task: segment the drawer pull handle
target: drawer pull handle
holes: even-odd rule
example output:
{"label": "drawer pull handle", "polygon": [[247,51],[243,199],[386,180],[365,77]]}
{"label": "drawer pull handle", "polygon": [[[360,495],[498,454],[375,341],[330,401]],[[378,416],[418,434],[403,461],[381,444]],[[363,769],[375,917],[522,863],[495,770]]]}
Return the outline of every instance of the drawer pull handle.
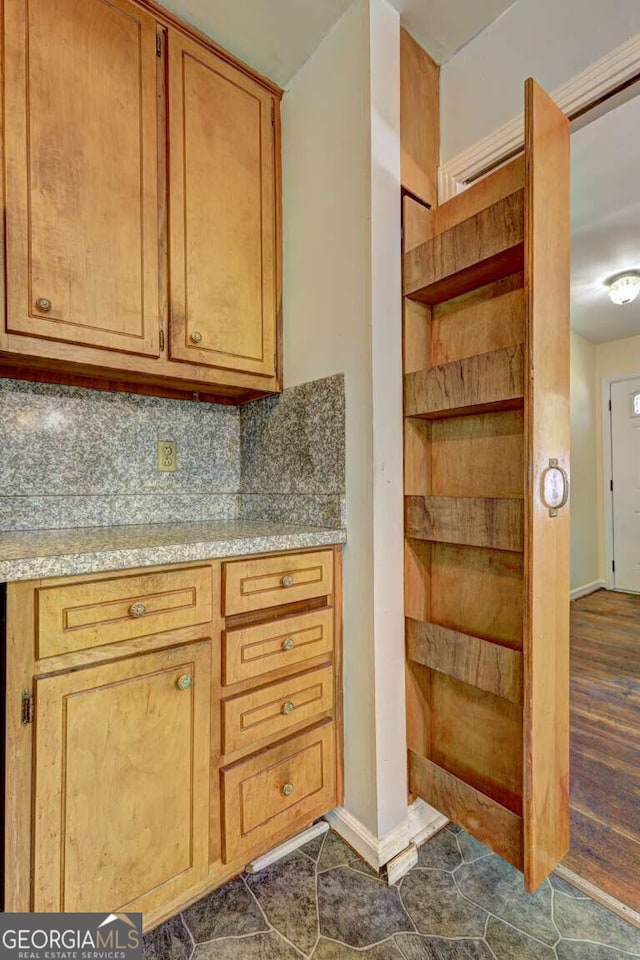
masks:
{"label": "drawer pull handle", "polygon": [[188,690],[192,686],[193,682],[193,676],[186,674],[179,677],[176,684],[179,690]]}
{"label": "drawer pull handle", "polygon": [[202,335],[199,331],[195,331],[191,334],[190,338],[193,343],[196,344],[200,343],[202,340]]}
{"label": "drawer pull handle", "polygon": [[285,797],[290,797],[294,791],[294,787],[292,783],[289,782],[284,784],[282,788],[282,792]]}
{"label": "drawer pull handle", "polygon": [[294,709],[294,704],[290,701],[286,701],[282,707],[282,715],[289,715],[293,713]]}
{"label": "drawer pull handle", "polygon": [[52,303],[50,299],[43,297],[36,300],[36,306],[39,311],[46,313],[50,312],[52,308]]}
{"label": "drawer pull handle", "polygon": [[295,645],[295,641],[291,638],[288,638],[283,641],[282,646],[283,651],[289,651],[293,649]]}
{"label": "drawer pull handle", "polygon": [[292,586],[294,581],[293,582],[293,577],[290,575],[286,575],[282,577],[281,581],[281,585],[286,588]]}
{"label": "drawer pull handle", "polygon": [[129,612],[132,617],[137,618],[143,616],[147,611],[146,605],[141,602],[134,602],[129,608]]}

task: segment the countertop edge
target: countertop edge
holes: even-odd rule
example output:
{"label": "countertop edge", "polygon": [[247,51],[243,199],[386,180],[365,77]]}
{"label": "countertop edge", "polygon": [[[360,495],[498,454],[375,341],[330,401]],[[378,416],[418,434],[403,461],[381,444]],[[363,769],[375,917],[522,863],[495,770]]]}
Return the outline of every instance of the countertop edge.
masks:
{"label": "countertop edge", "polygon": [[72,576],[109,571],[196,561],[212,560],[256,554],[343,544],[347,538],[347,530],[319,528],[302,532],[236,537],[166,545],[116,549],[105,549],[48,556],[27,557],[0,561],[0,583],[7,583],[67,576]]}

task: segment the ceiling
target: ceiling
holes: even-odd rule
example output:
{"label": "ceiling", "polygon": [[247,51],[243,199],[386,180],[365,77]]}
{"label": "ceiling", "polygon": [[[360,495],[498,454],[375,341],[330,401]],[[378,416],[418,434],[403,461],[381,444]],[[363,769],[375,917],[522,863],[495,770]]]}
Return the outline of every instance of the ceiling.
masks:
{"label": "ceiling", "polygon": [[[352,0],[163,0],[164,5],[191,23],[253,67],[282,86],[286,86],[349,6]],[[513,4],[514,0],[391,0],[392,5],[400,11],[402,23],[439,63],[443,62]]]}
{"label": "ceiling", "polygon": [[640,138],[636,135],[640,127],[640,95],[571,134],[572,205],[571,272],[571,324],[574,331],[597,343],[640,334],[640,298],[626,306],[616,306],[610,302],[604,280],[626,269],[640,270]]}

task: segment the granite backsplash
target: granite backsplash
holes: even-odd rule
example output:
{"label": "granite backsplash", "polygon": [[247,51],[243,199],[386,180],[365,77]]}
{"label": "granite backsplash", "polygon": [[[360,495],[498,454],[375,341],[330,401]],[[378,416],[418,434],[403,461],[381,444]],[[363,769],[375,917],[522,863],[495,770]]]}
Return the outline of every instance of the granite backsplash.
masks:
{"label": "granite backsplash", "polygon": [[[285,390],[280,396],[256,401],[239,408],[188,401],[179,401],[6,379],[0,381],[0,442],[4,451],[0,471],[0,531],[111,525],[244,519],[261,519],[324,526],[344,526],[344,380],[341,374]],[[156,440],[176,440],[179,466],[175,473],[159,473],[156,468]]]}

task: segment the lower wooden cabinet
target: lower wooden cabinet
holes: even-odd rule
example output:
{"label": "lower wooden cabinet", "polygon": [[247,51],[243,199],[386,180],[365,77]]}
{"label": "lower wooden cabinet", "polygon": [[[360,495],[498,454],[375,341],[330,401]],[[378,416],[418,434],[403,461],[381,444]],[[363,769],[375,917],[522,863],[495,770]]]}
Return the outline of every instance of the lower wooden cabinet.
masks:
{"label": "lower wooden cabinet", "polygon": [[39,679],[35,682],[35,746],[33,910],[40,911],[90,911],[99,906],[146,912],[168,897],[174,898],[208,877],[210,712],[212,643],[206,641]]}
{"label": "lower wooden cabinet", "polygon": [[[5,911],[141,911],[148,930],[239,872],[246,864],[341,802],[340,547],[319,550],[250,558],[252,577],[271,577],[275,566],[300,570],[310,563],[325,571],[313,597],[277,607],[267,591],[264,608],[223,619],[222,610],[225,565],[221,561],[11,584],[7,586],[5,797]],[[229,642],[230,635],[243,640],[238,647]],[[175,607],[184,592],[188,600]]]}

